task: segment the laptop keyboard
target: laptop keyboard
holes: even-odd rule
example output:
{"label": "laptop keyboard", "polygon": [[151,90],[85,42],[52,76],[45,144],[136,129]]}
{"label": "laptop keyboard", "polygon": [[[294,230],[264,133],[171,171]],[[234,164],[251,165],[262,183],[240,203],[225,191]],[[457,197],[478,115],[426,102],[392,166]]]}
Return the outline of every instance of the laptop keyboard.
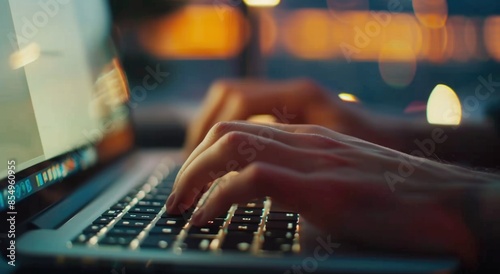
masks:
{"label": "laptop keyboard", "polygon": [[166,213],[164,205],[171,191],[178,169],[176,169],[164,178],[157,171],[141,186],[133,189],[115,204],[104,212],[72,240],[70,246],[86,246],[90,248],[115,248],[137,250],[145,249],[168,250],[178,253],[187,251],[206,252],[245,252],[250,254],[283,253],[296,253],[300,251],[298,235],[299,227],[299,217],[297,213],[273,210],[270,198],[253,201],[247,204],[233,205],[228,212],[214,219],[199,227],[193,226],[190,221],[194,208],[189,209],[181,215],[174,215]]}

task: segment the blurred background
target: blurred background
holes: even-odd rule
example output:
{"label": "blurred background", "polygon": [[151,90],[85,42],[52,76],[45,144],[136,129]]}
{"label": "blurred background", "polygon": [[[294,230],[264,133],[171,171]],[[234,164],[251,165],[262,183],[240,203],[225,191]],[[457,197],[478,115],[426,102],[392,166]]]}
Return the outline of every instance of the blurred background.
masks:
{"label": "blurred background", "polygon": [[[500,80],[500,2],[496,0],[279,0],[144,0],[110,0],[115,18],[115,36],[131,88],[131,102],[140,144],[153,146],[182,145],[185,125],[198,108],[210,84],[219,78],[258,77],[268,79],[287,79],[297,77],[308,77],[341,96],[343,100],[354,101],[370,109],[396,116],[429,118],[430,107],[439,112],[443,104],[461,102],[462,119],[441,122],[456,124],[472,119],[480,119],[485,109],[500,93],[495,93],[494,86],[483,83]],[[144,87],[144,77],[155,77],[154,71],[161,72],[156,85]],[[432,103],[431,92],[436,99]]]}

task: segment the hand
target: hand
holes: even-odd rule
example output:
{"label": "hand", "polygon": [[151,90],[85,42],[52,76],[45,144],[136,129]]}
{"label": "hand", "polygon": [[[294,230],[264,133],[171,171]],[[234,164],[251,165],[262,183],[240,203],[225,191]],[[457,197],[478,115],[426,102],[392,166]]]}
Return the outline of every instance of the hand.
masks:
{"label": "hand", "polygon": [[244,203],[257,198],[271,197],[273,203],[288,210],[300,213],[302,218],[340,240],[402,251],[430,251],[457,255],[469,261],[473,260],[476,250],[475,238],[464,223],[460,209],[461,193],[466,191],[469,185],[457,183],[478,180],[471,171],[411,156],[318,126],[273,124],[261,125],[242,122],[226,122],[215,125],[203,141],[189,157],[178,174],[173,192],[167,203],[167,212],[176,213],[195,204],[197,196],[206,190],[207,186],[214,182],[203,198],[191,222],[200,225],[226,211],[235,203]]}
{"label": "hand", "polygon": [[185,147],[187,154],[191,153],[202,140],[211,127],[220,121],[245,120],[254,115],[268,114],[275,116],[280,123],[293,124],[315,124],[324,126],[349,135],[358,136],[368,134],[370,116],[364,114],[361,109],[342,101],[336,96],[329,96],[332,94],[310,80],[303,79],[278,82],[274,82],[258,80],[229,80],[216,82],[209,90],[208,94],[199,114],[193,121],[188,129]]}

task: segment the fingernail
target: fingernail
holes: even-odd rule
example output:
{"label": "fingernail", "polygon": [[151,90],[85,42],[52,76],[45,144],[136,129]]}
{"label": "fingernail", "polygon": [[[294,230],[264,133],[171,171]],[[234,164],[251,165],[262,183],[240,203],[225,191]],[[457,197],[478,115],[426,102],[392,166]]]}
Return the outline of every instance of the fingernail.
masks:
{"label": "fingernail", "polygon": [[172,205],[173,206],[175,199],[175,193],[172,193],[167,200],[167,205],[166,203],[167,211],[171,210]]}
{"label": "fingernail", "polygon": [[204,213],[204,209],[202,208],[200,208],[194,213],[191,220],[194,225],[199,225],[203,218]]}

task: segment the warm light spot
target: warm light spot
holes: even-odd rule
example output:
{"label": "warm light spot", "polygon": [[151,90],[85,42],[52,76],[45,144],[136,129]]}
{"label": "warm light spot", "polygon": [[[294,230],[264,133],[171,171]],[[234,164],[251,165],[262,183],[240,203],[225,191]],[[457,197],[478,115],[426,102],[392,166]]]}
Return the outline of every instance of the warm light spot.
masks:
{"label": "warm light spot", "polygon": [[404,113],[413,114],[417,113],[421,113],[425,112],[427,107],[426,102],[417,101],[413,101],[405,108]]}
{"label": "warm light spot", "polygon": [[359,100],[355,95],[347,93],[342,93],[338,94],[339,97],[342,101],[347,102],[355,103],[359,103]]}
{"label": "warm light spot", "polygon": [[[423,41],[422,28],[419,24],[415,17],[404,13],[399,14],[391,14],[391,22],[395,22],[388,25],[384,28],[382,44],[380,46],[379,50],[388,43],[396,40],[399,41],[404,41],[412,47],[414,53],[418,54],[422,51],[423,45]],[[384,14],[380,12],[381,16]]]}
{"label": "warm light spot", "polygon": [[445,27],[437,29],[422,28],[424,44],[422,50],[422,58],[430,61],[436,63],[444,63],[448,58],[448,45],[449,41],[448,32],[448,28]]}
{"label": "warm light spot", "polygon": [[13,53],[10,57],[10,65],[13,70],[16,70],[36,61],[40,58],[41,52],[39,45],[35,43],[32,43],[27,46]]}
{"label": "warm light spot", "polygon": [[447,21],[448,15],[448,6],[446,0],[413,0],[412,2],[415,15],[421,24],[429,28],[439,28],[444,27]]}
{"label": "warm light spot", "polygon": [[484,34],[485,44],[488,51],[491,57],[495,59],[496,61],[500,61],[500,40],[498,35],[500,32],[500,16],[493,16],[495,17],[490,17],[485,20],[484,27]]}
{"label": "warm light spot", "polygon": [[244,1],[248,6],[261,7],[273,7],[279,5],[280,1],[281,0],[244,0]]}
{"label": "warm light spot", "polygon": [[393,41],[383,46],[380,52],[379,61],[379,68],[381,76],[388,85],[396,87],[406,87],[412,82],[416,73],[417,66],[416,57],[411,45],[404,41]]}
{"label": "warm light spot", "polygon": [[263,11],[259,13],[260,29],[260,43],[261,51],[264,55],[268,55],[272,53],[277,43],[278,29],[276,21],[271,11]]}
{"label": "warm light spot", "polygon": [[459,125],[461,122],[462,114],[462,110],[460,101],[458,97],[454,91],[450,87],[441,84],[436,86],[430,95],[427,104],[427,120],[430,124],[443,125]]}
{"label": "warm light spot", "polygon": [[278,120],[275,116],[271,115],[253,115],[247,119],[248,121],[258,123],[274,123],[278,122]]}
{"label": "warm light spot", "polygon": [[284,25],[284,45],[291,54],[304,59],[325,59],[334,57],[337,49],[333,44],[333,31],[330,25],[330,19],[327,13],[321,10],[313,9],[304,9],[291,13]]}
{"label": "warm light spot", "polygon": [[248,24],[241,12],[235,8],[227,8],[224,12],[224,17],[220,17],[213,7],[201,5],[191,5],[174,14],[148,23],[143,26],[140,32],[140,41],[147,50],[160,57],[191,59],[203,59],[228,58],[233,57],[239,54],[248,40]]}
{"label": "warm light spot", "polygon": [[447,26],[449,37],[448,50],[448,55],[454,60],[461,62],[465,62],[469,60],[470,56],[469,52],[467,48],[467,41],[470,39],[475,39],[475,37],[468,36],[466,32],[466,27],[467,21],[465,17],[461,16],[454,16],[449,19]]}
{"label": "warm light spot", "polygon": [[[349,23],[341,22],[331,15],[332,10],[328,11],[317,9],[299,9],[285,15],[285,20],[279,20],[278,32],[279,46],[283,45],[286,50],[297,58],[305,59],[322,60],[336,58],[370,62],[382,60],[401,61],[412,68],[413,59],[418,61],[423,60],[441,64],[450,60],[461,61],[468,61],[473,58],[478,58],[481,54],[478,40],[480,27],[477,23],[462,16],[446,16],[445,24],[439,28],[431,28],[419,22],[415,16],[404,13],[392,13],[385,11],[378,11],[376,21],[372,12],[361,10],[349,10],[345,7],[350,5],[346,1],[345,6],[335,13],[349,18]],[[500,60],[500,47],[493,46],[500,39],[495,39],[495,35],[490,34],[485,39],[490,40],[490,52],[497,52]],[[387,45],[395,41],[405,45],[402,49],[387,49]],[[489,23],[492,30],[487,30],[491,32],[500,33],[494,23]],[[263,39],[261,46],[267,42]],[[275,32],[271,28],[270,32]]]}
{"label": "warm light spot", "polygon": [[369,11],[369,0],[327,0],[328,9],[331,15],[336,20],[345,24],[354,25],[355,21],[353,17],[349,16],[351,12],[360,11]]}
{"label": "warm light spot", "polygon": [[472,19],[466,19],[465,25],[464,28],[464,43],[466,50],[471,58],[474,59],[478,59],[480,54],[479,53],[478,33],[479,27],[476,21]]}

